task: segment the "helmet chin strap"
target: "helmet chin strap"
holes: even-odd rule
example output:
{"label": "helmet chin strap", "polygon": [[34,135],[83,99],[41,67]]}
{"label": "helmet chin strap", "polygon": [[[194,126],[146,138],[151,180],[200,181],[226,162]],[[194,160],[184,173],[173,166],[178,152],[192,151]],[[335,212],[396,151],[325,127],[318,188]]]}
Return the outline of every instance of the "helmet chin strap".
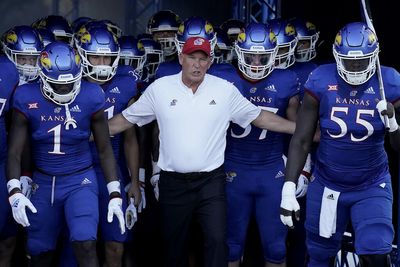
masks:
{"label": "helmet chin strap", "polygon": [[66,121],[64,122],[66,130],[69,130],[70,128],[71,125],[73,129],[77,128],[77,124],[76,120],[73,119],[70,113],[69,106],[68,104],[64,104],[66,112]]}

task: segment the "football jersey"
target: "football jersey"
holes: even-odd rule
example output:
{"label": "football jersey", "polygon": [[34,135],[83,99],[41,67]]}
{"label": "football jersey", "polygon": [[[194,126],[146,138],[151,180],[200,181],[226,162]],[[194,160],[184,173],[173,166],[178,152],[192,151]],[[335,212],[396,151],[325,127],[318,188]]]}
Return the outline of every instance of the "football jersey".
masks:
{"label": "football jersey", "polygon": [[[251,165],[255,168],[264,168],[264,167],[282,160],[283,148],[283,134],[265,130],[258,128],[251,124],[245,129],[242,128],[236,124],[232,123],[231,124],[227,134],[227,146],[225,156],[226,159],[237,164]],[[276,69],[266,78],[257,82],[251,82],[243,78],[238,87],[241,92],[249,101],[263,109],[270,111],[282,117],[286,117],[286,112],[290,98],[298,94],[298,83],[296,74],[293,71]]]}
{"label": "football jersey", "polygon": [[6,128],[5,115],[10,108],[10,102],[13,92],[19,81],[19,75],[17,70],[14,64],[5,56],[1,54],[0,59],[0,163],[4,162],[7,154],[7,137]]}
{"label": "football jersey", "polygon": [[58,105],[47,99],[43,96],[40,87],[41,83],[29,83],[16,88],[14,96],[13,107],[24,115],[28,119],[31,138],[32,152],[35,165],[41,172],[52,175],[63,175],[73,173],[92,166],[92,157],[89,146],[89,139],[91,132],[91,117],[97,112],[103,109],[104,105],[104,94],[100,86],[82,80],[81,85],[81,90],[72,103],[68,105],[71,116],[76,121],[75,128],[71,126],[67,130],[65,105]]}
{"label": "football jersey", "polygon": [[128,65],[118,65],[117,70],[115,76],[128,76],[132,77],[136,80],[139,80],[139,76],[138,75],[135,71],[135,70],[132,66]]}
{"label": "football jersey", "polygon": [[[380,183],[388,171],[388,161],[384,146],[385,128],[376,109],[376,102],[380,99],[378,78],[376,74],[368,81],[361,85],[355,86],[349,85],[338,75],[336,64],[327,64],[319,67],[313,71],[305,85],[306,92],[313,96],[319,103],[319,118],[321,134],[321,139],[318,147],[315,166],[315,173],[323,184],[335,190],[343,191],[363,188],[367,186]],[[393,103],[400,99],[400,74],[392,68],[382,67],[382,75],[387,100]]]}
{"label": "football jersey", "polygon": [[310,73],[318,66],[316,63],[310,61],[308,62],[297,62],[289,68],[292,71],[296,72],[297,76],[299,80],[299,95],[300,101],[302,101],[304,94],[304,85]]}
{"label": "football jersey", "polygon": [[[127,107],[130,100],[137,95],[137,91],[136,80],[131,76],[124,75],[126,76],[115,76],[108,82],[101,85],[105,95],[105,104],[104,109],[105,115],[108,120],[112,118],[115,115],[120,113]],[[121,133],[111,137],[111,143],[114,153],[115,158],[117,162],[119,161],[120,151]],[[100,163],[96,147],[94,142],[90,143],[95,165],[99,165]]]}

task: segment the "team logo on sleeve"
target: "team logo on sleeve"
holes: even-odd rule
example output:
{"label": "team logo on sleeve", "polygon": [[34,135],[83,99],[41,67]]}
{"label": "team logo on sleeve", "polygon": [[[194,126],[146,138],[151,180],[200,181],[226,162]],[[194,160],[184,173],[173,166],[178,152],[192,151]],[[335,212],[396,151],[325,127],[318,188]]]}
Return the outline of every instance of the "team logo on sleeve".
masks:
{"label": "team logo on sleeve", "polygon": [[36,102],[34,103],[28,103],[28,109],[38,109],[39,107],[38,108],[38,103]]}

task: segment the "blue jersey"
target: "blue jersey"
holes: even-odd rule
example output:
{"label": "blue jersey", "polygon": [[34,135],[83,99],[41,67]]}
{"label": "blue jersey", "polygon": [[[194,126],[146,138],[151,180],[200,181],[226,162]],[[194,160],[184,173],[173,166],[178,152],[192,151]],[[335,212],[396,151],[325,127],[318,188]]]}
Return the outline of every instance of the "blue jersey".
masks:
{"label": "blue jersey", "polygon": [[178,60],[172,60],[174,61],[166,62],[162,62],[159,66],[157,70],[155,75],[155,79],[161,78],[162,77],[176,74],[180,72],[181,70],[181,66]]}
{"label": "blue jersey", "polygon": [[[338,75],[336,64],[326,64],[319,67],[313,71],[305,85],[306,92],[313,96],[319,103],[319,117],[321,133],[321,139],[318,147],[314,172],[323,184],[335,190],[344,191],[361,189],[368,186],[381,183],[388,172],[388,161],[384,146],[385,128],[376,109],[376,100],[380,99],[378,78],[376,74],[367,82],[358,86],[352,86],[348,84]],[[382,75],[387,100],[393,103],[400,99],[400,74],[392,68],[382,67]]]}
{"label": "blue jersey", "polygon": [[136,81],[139,80],[139,77],[135,70],[132,66],[128,65],[118,65],[118,67],[115,76],[128,76],[133,77]]}
{"label": "blue jersey", "polygon": [[[250,124],[245,130],[236,124],[232,123],[228,130],[227,137],[227,144],[225,158],[237,164],[251,165],[256,168],[264,168],[270,164],[274,164],[282,160],[283,148],[283,134],[264,130],[256,127]],[[266,78],[257,82],[252,82],[248,81],[243,78],[242,82],[237,86],[241,92],[248,100],[254,104],[285,118],[290,98],[298,94],[298,86],[297,77],[294,72],[287,70],[282,70],[276,69]]]}
{"label": "blue jersey", "polygon": [[[105,115],[108,120],[110,119],[115,115],[120,113],[127,107],[130,100],[137,95],[137,90],[136,81],[134,77],[125,75],[126,76],[115,76],[108,82],[102,85],[101,86],[104,92],[105,96],[105,104],[104,109]],[[120,152],[120,148],[121,134],[117,134],[111,138],[111,144],[113,148],[115,158],[118,163],[119,160]],[[95,166],[100,164],[96,147],[94,142],[91,142],[91,150],[93,155]]]}
{"label": "blue jersey", "polygon": [[103,109],[104,105],[104,93],[98,85],[82,81],[81,84],[81,89],[75,100],[69,106],[69,110],[72,117],[76,122],[76,128],[70,127],[67,129],[65,124],[66,120],[66,111],[64,106],[58,105],[47,99],[43,96],[40,87],[40,83],[25,84],[17,88],[14,95],[13,107],[24,115],[29,123],[30,134],[32,139],[32,150],[35,165],[41,172],[52,175],[63,175],[73,173],[92,166],[92,157],[89,146],[89,138],[91,131],[91,117],[97,112]]}
{"label": "blue jersey", "polygon": [[12,95],[15,88],[18,84],[19,80],[19,75],[17,70],[15,66],[6,56],[2,55],[0,58],[0,164],[4,162],[7,154],[6,152],[7,148],[7,138],[5,120],[5,115],[8,111],[10,107],[10,100]]}
{"label": "blue jersey", "polygon": [[316,63],[312,62],[308,61],[310,62],[297,62],[289,68],[292,71],[296,72],[297,76],[299,80],[299,95],[300,101],[302,101],[304,94],[304,85],[307,80],[310,73],[318,66]]}

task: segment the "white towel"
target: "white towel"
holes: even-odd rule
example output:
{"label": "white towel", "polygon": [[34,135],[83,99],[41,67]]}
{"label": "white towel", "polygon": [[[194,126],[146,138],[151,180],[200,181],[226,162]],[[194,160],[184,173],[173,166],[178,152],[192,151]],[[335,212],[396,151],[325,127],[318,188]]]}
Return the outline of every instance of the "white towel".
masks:
{"label": "white towel", "polygon": [[321,237],[330,238],[336,231],[337,209],[337,205],[340,193],[340,192],[335,191],[325,187],[323,193],[321,207],[319,223],[319,234]]}

